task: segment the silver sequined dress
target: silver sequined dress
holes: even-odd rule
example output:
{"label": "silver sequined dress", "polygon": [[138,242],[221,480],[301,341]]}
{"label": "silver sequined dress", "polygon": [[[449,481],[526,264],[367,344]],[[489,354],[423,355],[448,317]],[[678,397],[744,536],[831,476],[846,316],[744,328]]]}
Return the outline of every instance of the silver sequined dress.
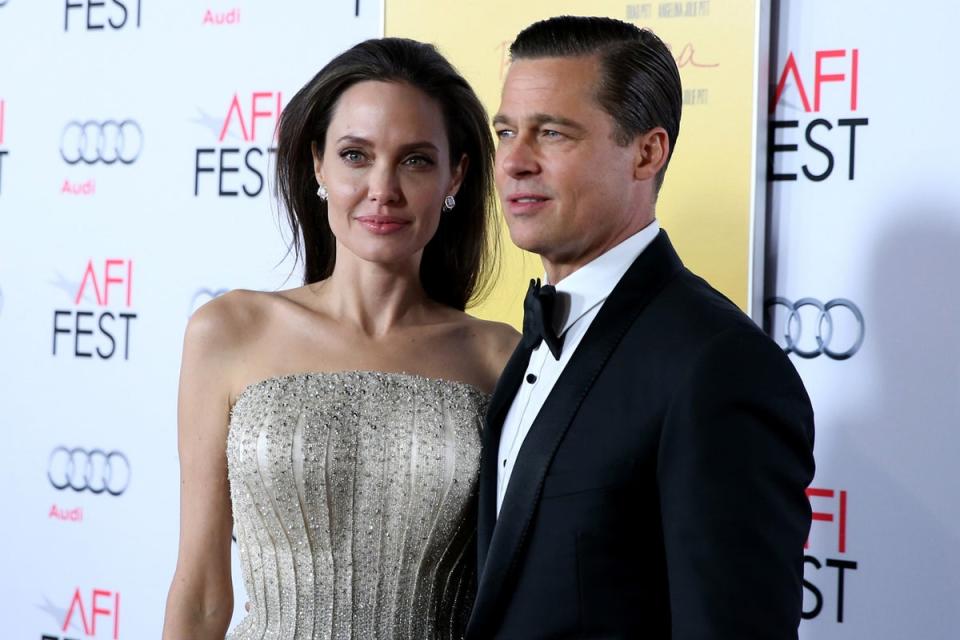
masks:
{"label": "silver sequined dress", "polygon": [[416,639],[461,637],[475,589],[474,504],[479,463],[479,428],[488,397],[466,383],[395,373],[345,372],[296,374],[263,380],[244,389],[233,407],[227,441],[227,456],[234,523],[251,611],[227,637],[231,639]]}

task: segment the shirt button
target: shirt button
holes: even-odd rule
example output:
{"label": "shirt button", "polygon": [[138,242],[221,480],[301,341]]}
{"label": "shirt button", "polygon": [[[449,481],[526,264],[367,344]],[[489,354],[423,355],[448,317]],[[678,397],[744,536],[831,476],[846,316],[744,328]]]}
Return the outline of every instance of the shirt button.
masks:
{"label": "shirt button", "polygon": [[528,373],[526,377],[526,381],[531,384],[535,383],[537,380],[537,376],[531,373]]}
{"label": "shirt button", "polygon": [[504,468],[507,464],[507,459],[504,459],[503,462],[503,466]]}

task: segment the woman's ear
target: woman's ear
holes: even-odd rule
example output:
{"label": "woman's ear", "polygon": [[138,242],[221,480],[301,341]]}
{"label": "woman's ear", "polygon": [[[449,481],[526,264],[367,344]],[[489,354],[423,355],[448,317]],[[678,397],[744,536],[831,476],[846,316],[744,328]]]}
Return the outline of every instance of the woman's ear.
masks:
{"label": "woman's ear", "polygon": [[316,142],[314,140],[311,144],[311,152],[313,159],[314,171],[317,182],[321,184],[324,182],[322,173],[323,159],[318,149]]}
{"label": "woman's ear", "polygon": [[453,167],[451,179],[451,184],[446,195],[454,195],[458,192],[466,173],[469,163],[469,157],[464,153],[457,164]]}

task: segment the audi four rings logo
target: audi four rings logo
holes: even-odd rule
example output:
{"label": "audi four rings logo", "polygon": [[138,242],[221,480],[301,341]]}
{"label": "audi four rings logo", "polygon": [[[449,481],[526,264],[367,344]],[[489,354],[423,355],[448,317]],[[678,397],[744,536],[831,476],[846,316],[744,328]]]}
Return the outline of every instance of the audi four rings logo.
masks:
{"label": "audi four rings logo", "polygon": [[121,121],[109,120],[99,122],[90,120],[82,122],[73,120],[66,125],[61,136],[60,153],[65,163],[73,165],[81,162],[91,165],[101,162],[108,165],[118,162],[129,165],[137,160],[143,148],[143,133],[138,123],[129,119]]}
{"label": "audi four rings logo", "polygon": [[[865,324],[863,315],[857,306],[850,300],[839,298],[823,303],[814,298],[803,298],[794,302],[782,297],[776,297],[767,302],[767,310],[775,313],[777,307],[782,307],[786,312],[786,318],[779,332],[785,339],[784,351],[808,359],[823,355],[835,360],[846,360],[858,352],[864,340],[865,332]],[[837,328],[842,323],[852,322],[852,327],[845,327],[844,336],[856,336],[843,347],[834,346],[833,341],[840,332]],[[801,318],[801,310],[808,307],[816,311],[816,318],[812,326],[804,325]],[[809,330],[816,342],[816,348],[804,349],[798,345]],[[849,313],[834,315],[833,310],[841,308],[846,309]]]}
{"label": "audi four rings logo", "polygon": [[108,493],[114,496],[119,496],[125,492],[130,482],[130,465],[126,456],[118,451],[107,452],[101,449],[86,450],[81,448],[70,448],[59,446],[52,451],[48,465],[48,478],[52,486],[59,490],[71,489],[77,492],[88,491],[95,494]]}

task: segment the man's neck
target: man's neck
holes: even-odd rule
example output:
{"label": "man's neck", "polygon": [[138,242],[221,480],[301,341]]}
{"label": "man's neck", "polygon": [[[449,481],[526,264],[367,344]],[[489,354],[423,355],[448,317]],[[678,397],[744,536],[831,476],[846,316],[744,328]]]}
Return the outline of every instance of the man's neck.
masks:
{"label": "man's neck", "polygon": [[650,217],[645,217],[641,223],[631,225],[602,243],[571,259],[564,257],[557,259],[552,259],[544,255],[541,256],[548,283],[554,285],[609,251],[654,222],[655,216],[651,213]]}

